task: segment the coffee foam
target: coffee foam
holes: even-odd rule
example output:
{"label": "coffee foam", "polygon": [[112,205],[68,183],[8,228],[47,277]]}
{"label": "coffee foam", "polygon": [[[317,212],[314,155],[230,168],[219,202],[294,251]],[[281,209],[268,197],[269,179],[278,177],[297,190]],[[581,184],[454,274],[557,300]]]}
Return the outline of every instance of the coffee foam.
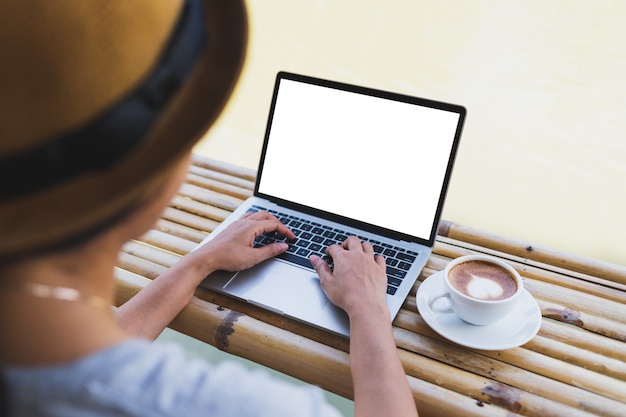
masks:
{"label": "coffee foam", "polygon": [[460,292],[474,298],[484,300],[497,300],[507,298],[514,294],[517,289],[517,284],[514,278],[509,271],[498,265],[489,262],[481,261],[469,261],[460,264],[453,267],[449,273],[450,283]]}
{"label": "coffee foam", "polygon": [[466,288],[468,295],[474,298],[485,299],[496,299],[500,298],[504,294],[504,290],[502,286],[492,280],[480,277],[476,275],[470,274],[471,277],[465,288]]}

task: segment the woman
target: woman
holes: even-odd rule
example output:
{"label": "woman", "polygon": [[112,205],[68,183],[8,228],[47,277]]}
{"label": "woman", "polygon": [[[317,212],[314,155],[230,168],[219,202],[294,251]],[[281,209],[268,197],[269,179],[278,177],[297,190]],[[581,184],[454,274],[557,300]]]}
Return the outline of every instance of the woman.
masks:
{"label": "woman", "polygon": [[[114,264],[124,243],[144,233],[155,223],[185,177],[191,148],[219,114],[237,78],[243,58],[246,39],[245,9],[240,1],[162,0],[73,0],[39,1],[11,0],[3,3],[0,15],[0,117],[0,174],[3,178],[0,199],[0,351],[3,413],[13,416],[281,416],[338,416],[315,388],[297,388],[226,364],[215,367],[186,359],[181,349],[150,343],[188,303],[200,281],[214,270],[242,270],[286,250],[285,243],[253,249],[253,239],[261,233],[274,231],[294,239],[290,230],[269,214],[258,213],[242,217],[210,243],[188,255],[116,311],[110,308],[115,292]],[[416,416],[417,412],[395,348],[385,298],[386,283],[384,258],[374,255],[371,246],[353,237],[327,249],[335,264],[333,272],[319,257],[310,259],[330,300],[349,314],[351,330],[351,368],[354,382],[356,415]]]}

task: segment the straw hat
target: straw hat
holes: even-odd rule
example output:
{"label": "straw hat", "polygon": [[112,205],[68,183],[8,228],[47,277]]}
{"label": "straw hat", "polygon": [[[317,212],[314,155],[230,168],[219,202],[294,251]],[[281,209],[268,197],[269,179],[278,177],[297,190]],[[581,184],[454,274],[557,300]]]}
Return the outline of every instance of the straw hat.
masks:
{"label": "straw hat", "polygon": [[105,227],[160,187],[177,161],[190,149],[217,117],[229,96],[241,69],[247,36],[245,7],[242,0],[6,0],[0,7],[0,259],[63,245]]}

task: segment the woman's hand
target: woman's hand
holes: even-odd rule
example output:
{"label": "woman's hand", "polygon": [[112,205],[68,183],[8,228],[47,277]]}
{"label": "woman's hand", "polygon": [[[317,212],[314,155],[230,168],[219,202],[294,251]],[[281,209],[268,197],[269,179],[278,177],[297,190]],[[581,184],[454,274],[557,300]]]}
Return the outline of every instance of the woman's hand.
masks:
{"label": "woman's hand", "polygon": [[254,243],[256,237],[264,233],[275,232],[293,241],[296,237],[289,228],[280,222],[277,218],[264,211],[255,213],[247,213],[230,225],[212,240],[196,250],[193,254],[209,261],[213,270],[237,271],[247,269],[265,260],[280,254],[288,249],[288,243],[278,242],[261,247],[255,248]]}
{"label": "woman's hand", "polygon": [[332,272],[327,263],[317,256],[312,256],[310,260],[319,275],[322,288],[328,297],[334,304],[343,309],[350,315],[364,307],[370,311],[377,311],[374,306],[386,308],[386,291],[387,287],[386,266],[384,256],[375,255],[372,245],[367,242],[361,242],[356,236],[351,236],[340,245],[333,245],[327,248],[326,252],[333,260],[334,267]]}
{"label": "woman's hand", "polygon": [[393,335],[391,319],[386,303],[387,276],[384,256],[375,255],[372,245],[353,236],[339,245],[332,245],[325,252],[333,258],[334,267],[332,271],[327,263],[317,256],[312,256],[310,260],[318,273],[323,290],[332,302],[346,311],[350,319],[350,362],[352,378],[354,386],[355,416],[359,417],[380,416],[417,417],[417,411],[398,352]]}

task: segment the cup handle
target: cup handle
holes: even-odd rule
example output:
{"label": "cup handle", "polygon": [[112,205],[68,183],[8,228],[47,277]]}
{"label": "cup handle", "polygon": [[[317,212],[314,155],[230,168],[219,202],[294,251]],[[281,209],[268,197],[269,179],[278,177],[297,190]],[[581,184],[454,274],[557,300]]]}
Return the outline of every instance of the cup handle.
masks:
{"label": "cup handle", "polygon": [[[431,310],[437,313],[453,313],[452,304],[451,298],[449,292],[440,292],[442,293],[437,293],[433,295],[429,298],[428,305]],[[444,308],[436,306],[435,303],[442,298],[447,298],[448,300],[447,307]]]}

